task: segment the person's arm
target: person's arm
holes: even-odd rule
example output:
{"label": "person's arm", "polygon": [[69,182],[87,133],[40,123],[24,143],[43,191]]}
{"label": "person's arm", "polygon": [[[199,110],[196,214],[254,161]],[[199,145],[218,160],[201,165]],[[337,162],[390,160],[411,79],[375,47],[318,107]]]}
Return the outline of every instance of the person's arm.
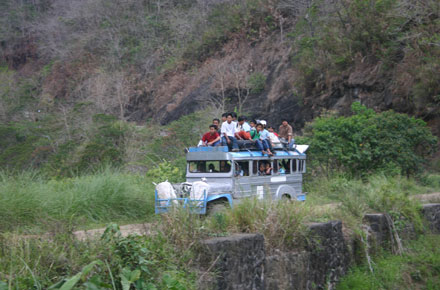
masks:
{"label": "person's arm", "polygon": [[208,143],[208,145],[212,145],[213,144],[221,139],[220,136],[217,136],[217,138],[211,142]]}
{"label": "person's arm", "polygon": [[293,135],[293,130],[291,126],[289,124],[288,131],[288,142],[290,143],[292,139]]}
{"label": "person's arm", "polygon": [[222,135],[226,138],[228,145],[230,142],[228,135],[227,137],[226,131],[226,127],[225,123],[226,123],[225,121],[222,125],[221,130]]}
{"label": "person's arm", "polygon": [[206,146],[207,144],[207,142],[206,135],[203,135],[202,140],[202,144]]}
{"label": "person's arm", "polygon": [[227,134],[225,133],[223,133],[225,138],[226,138],[228,145],[230,142],[230,140]]}

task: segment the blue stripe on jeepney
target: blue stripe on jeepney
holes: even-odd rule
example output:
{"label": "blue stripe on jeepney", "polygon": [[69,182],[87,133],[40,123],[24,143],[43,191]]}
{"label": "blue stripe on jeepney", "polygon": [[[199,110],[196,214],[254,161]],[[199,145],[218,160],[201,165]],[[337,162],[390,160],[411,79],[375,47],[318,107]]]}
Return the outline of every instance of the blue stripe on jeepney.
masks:
{"label": "blue stripe on jeepney", "polygon": [[[249,157],[267,157],[267,155],[262,156],[264,155],[259,151],[245,151],[241,152],[228,152],[230,153],[232,157],[238,158]],[[295,151],[275,151],[276,153],[277,154],[272,157],[294,156],[303,156],[306,154],[301,154]]]}
{"label": "blue stripe on jeepney", "polygon": [[208,196],[207,200],[207,204],[209,202],[223,198],[225,198],[227,199],[229,203],[231,208],[233,207],[233,200],[231,194],[221,194],[217,195],[214,195]]}
{"label": "blue stripe on jeepney", "polygon": [[306,200],[306,196],[304,195],[298,195],[297,198],[298,201],[305,201]]}

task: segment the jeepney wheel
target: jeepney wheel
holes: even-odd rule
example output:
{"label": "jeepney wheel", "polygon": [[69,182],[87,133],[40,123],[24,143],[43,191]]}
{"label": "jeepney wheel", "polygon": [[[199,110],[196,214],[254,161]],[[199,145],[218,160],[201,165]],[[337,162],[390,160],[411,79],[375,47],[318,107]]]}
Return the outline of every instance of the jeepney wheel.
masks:
{"label": "jeepney wheel", "polygon": [[219,199],[221,200],[218,200],[208,203],[207,207],[207,211],[208,215],[214,215],[214,214],[223,212],[227,209],[229,208],[229,204],[227,200],[223,199]]}

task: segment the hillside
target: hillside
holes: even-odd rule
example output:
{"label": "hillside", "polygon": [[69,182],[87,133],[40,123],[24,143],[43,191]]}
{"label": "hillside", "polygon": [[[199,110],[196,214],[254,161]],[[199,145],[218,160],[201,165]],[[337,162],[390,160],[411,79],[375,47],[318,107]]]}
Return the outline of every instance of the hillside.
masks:
{"label": "hillside", "polygon": [[[30,163],[39,166],[55,155],[67,162],[85,163],[102,158],[93,156],[95,151],[108,152],[108,159],[126,162],[127,156],[121,157],[118,150],[126,151],[128,126],[133,128],[133,123],[155,128],[157,123],[164,125],[200,110],[208,110],[206,121],[224,111],[236,110],[249,116],[263,118],[277,126],[283,117],[289,119],[298,133],[305,124],[328,110],[334,110],[344,115],[350,114],[350,105],[356,100],[377,111],[393,110],[415,116],[426,121],[436,136],[440,135],[440,39],[440,2],[433,0],[414,1],[404,0],[362,1],[358,0],[315,1],[273,0],[196,0],[120,1],[89,0],[75,1],[51,0],[18,1],[7,0],[0,3],[0,114],[2,139],[0,153],[0,163],[14,167]],[[146,134],[128,134],[139,143]],[[82,164],[77,170],[89,166]]]}

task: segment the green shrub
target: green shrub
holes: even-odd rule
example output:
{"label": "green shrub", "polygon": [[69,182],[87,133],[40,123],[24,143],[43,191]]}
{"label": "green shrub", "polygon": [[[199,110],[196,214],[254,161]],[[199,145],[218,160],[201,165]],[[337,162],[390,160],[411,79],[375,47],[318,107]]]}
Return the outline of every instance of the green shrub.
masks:
{"label": "green shrub", "polygon": [[151,178],[154,181],[158,183],[167,180],[170,182],[175,183],[183,181],[186,171],[182,171],[177,167],[173,166],[170,162],[166,161],[162,161],[164,162],[159,163],[157,167],[149,170],[147,173],[147,177]]}
{"label": "green shrub", "polygon": [[399,114],[392,111],[377,113],[357,103],[353,103],[352,108],[355,115],[348,117],[322,116],[306,127],[304,138],[300,140],[306,144],[310,144],[309,155],[319,167],[327,173],[333,170],[341,170],[356,176],[361,176],[381,171],[387,174],[398,172],[407,175],[419,172],[427,158],[436,148],[437,138],[433,136],[430,130],[423,121],[403,114]]}
{"label": "green shrub", "polygon": [[266,81],[266,76],[260,72],[256,72],[254,73],[253,73],[249,76],[248,83],[251,93],[256,94],[260,93],[264,90]]}

